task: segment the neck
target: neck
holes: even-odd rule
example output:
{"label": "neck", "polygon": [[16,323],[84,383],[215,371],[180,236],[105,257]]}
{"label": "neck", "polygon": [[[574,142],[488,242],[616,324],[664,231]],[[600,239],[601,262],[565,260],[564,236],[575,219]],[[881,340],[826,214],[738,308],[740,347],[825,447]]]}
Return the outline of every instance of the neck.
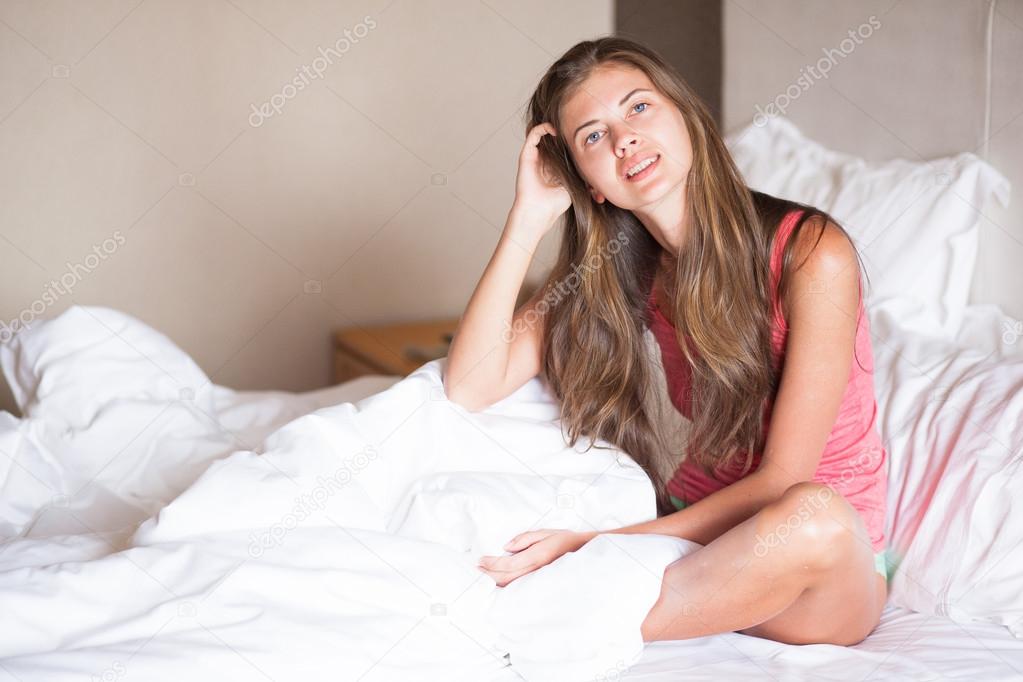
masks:
{"label": "neck", "polygon": [[688,213],[688,207],[685,197],[685,192],[676,187],[671,190],[659,199],[649,204],[632,210],[634,214],[668,254],[673,258],[677,257],[689,231],[690,217]]}

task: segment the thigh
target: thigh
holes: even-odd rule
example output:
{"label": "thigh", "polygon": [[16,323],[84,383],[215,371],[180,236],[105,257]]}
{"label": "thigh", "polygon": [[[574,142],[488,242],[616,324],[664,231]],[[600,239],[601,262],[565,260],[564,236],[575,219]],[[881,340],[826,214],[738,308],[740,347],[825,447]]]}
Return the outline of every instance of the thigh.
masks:
{"label": "thigh", "polygon": [[792,605],[776,616],[758,625],[737,632],[793,644],[826,643],[846,646],[856,644],[866,638],[879,622],[887,596],[887,581],[875,571],[864,580],[863,575],[853,577],[854,583],[850,583],[841,572],[836,572],[820,586],[808,589]]}

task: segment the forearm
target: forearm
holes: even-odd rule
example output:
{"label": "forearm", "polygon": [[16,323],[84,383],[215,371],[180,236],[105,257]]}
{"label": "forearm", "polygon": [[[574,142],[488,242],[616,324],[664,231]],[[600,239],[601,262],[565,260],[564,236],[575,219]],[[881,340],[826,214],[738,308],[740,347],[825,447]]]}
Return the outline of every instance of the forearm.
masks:
{"label": "forearm", "polygon": [[757,470],[743,478],[678,511],[652,520],[613,530],[586,532],[582,534],[585,541],[603,533],[641,533],[662,534],[685,538],[706,545],[719,536],[752,516],[768,504],[779,498],[784,491],[779,483],[773,482]]}
{"label": "forearm", "polygon": [[508,365],[510,344],[506,332],[506,326],[512,323],[515,302],[538,244],[541,230],[529,223],[542,220],[520,212],[513,207],[509,214],[499,242],[478,283],[459,322],[449,349],[444,383],[449,397],[456,395],[478,395],[500,384]]}

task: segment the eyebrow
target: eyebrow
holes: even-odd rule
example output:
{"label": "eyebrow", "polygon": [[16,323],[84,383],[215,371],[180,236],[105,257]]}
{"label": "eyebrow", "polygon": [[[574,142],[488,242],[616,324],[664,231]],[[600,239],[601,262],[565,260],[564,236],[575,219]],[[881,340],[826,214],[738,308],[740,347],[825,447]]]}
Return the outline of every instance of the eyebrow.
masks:
{"label": "eyebrow", "polygon": [[[630,92],[624,97],[620,101],[618,106],[621,107],[635,94],[641,92],[652,92],[648,89],[642,88],[636,88]],[[588,126],[599,122],[597,118],[584,123],[577,127],[573,134],[572,138],[574,141],[580,131]]]}

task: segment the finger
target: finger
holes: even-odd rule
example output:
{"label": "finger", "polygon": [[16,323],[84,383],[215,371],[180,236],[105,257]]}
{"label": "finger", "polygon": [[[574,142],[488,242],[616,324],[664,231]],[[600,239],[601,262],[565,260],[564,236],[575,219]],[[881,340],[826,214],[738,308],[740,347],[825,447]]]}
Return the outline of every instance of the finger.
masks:
{"label": "finger", "polygon": [[478,570],[496,580],[516,572],[515,569],[500,568],[492,566],[488,566],[478,565]]}
{"label": "finger", "polygon": [[553,125],[548,122],[543,122],[531,129],[528,139],[528,147],[536,147],[543,136],[549,134],[556,137],[556,131],[553,126]]}
{"label": "finger", "polygon": [[482,556],[478,562],[478,567],[491,571],[501,571],[514,570],[517,564],[512,563],[513,559],[517,561],[518,557],[510,556]]}
{"label": "finger", "polygon": [[503,587],[518,578],[531,572],[532,569],[513,571],[496,571],[480,568],[480,570],[494,580],[498,587]]}
{"label": "finger", "polygon": [[489,571],[501,571],[508,570],[511,568],[508,562],[513,557],[509,556],[502,557],[484,556],[478,562],[478,566]]}
{"label": "finger", "polygon": [[538,529],[536,530],[523,532],[516,536],[503,547],[507,551],[519,551],[526,548],[558,531],[551,529]]}
{"label": "finger", "polygon": [[519,552],[533,545],[539,539],[529,535],[518,536],[515,540],[505,545],[504,550],[511,552]]}
{"label": "finger", "polygon": [[533,127],[530,131],[530,139],[534,144],[545,135],[552,132],[551,127],[548,123],[542,122]]}
{"label": "finger", "polygon": [[507,561],[511,557],[503,557],[485,563],[481,562],[478,564],[477,568],[486,572],[493,573],[503,573],[511,571],[520,570],[524,567],[507,563]]}
{"label": "finger", "polygon": [[539,539],[536,537],[539,531],[528,531],[515,536],[512,540],[507,543],[503,548],[507,551],[519,551],[529,546]]}
{"label": "finger", "polygon": [[483,568],[490,572],[499,573],[521,572],[534,570],[537,565],[536,557],[531,552],[527,552],[488,559],[485,563],[481,561],[479,565]]}

